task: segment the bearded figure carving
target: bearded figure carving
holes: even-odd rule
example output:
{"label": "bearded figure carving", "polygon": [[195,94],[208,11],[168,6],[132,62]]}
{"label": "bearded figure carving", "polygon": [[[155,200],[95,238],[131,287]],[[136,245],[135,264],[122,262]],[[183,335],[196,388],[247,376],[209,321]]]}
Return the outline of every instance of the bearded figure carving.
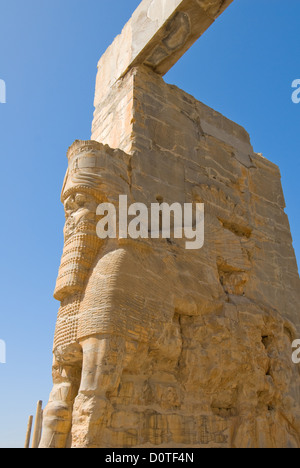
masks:
{"label": "bearded figure carving", "polygon": [[[53,370],[54,386],[45,415],[45,423],[41,447],[70,447],[70,442],[74,400],[78,393],[82,377],[82,372],[86,372],[86,380],[94,379],[95,387],[99,387],[104,400],[106,391],[113,387],[116,376],[110,375],[110,363],[106,362],[106,368],[99,367],[99,374],[95,370],[103,358],[114,359],[110,354],[115,343],[115,353],[122,350],[122,339],[108,340],[104,329],[97,334],[95,311],[100,322],[105,311],[94,308],[101,307],[101,298],[99,304],[84,304],[85,289],[93,268],[97,265],[98,256],[103,242],[98,237],[96,231],[97,218],[96,214],[97,206],[105,200],[107,177],[113,178],[113,171],[107,174],[114,160],[109,161],[109,155],[103,146],[95,142],[77,142],[68,151],[69,165],[62,192],[62,201],[65,210],[66,220],[64,231],[64,248],[54,295],[61,303],[57,320],[54,342],[54,361]],[[108,271],[102,272],[108,274],[98,286],[105,296],[109,292],[109,282]],[[84,341],[84,331],[93,328],[93,340]],[[83,367],[84,346],[89,348],[89,362]],[[117,185],[121,180],[116,182],[116,195],[123,188]],[[77,406],[84,405],[84,401],[79,401]],[[111,183],[109,194],[113,195]],[[89,382],[89,391],[93,384]],[[84,388],[81,395],[84,400]],[[97,299],[92,292],[92,299]],[[88,375],[91,370],[95,375]],[[110,273],[114,274],[112,266]]]}
{"label": "bearded figure carving", "polygon": [[[158,343],[165,331],[163,324],[172,319],[167,331],[177,330],[172,324],[174,308],[169,292],[167,276],[171,277],[162,261],[156,261],[144,266],[145,249],[149,250],[149,246],[144,245],[138,257],[130,240],[100,240],[96,234],[97,217],[96,213],[98,204],[108,201],[117,205],[119,193],[130,194],[126,181],[128,166],[127,155],[92,141],[85,142],[77,141],[68,151],[69,165],[62,192],[62,200],[65,209],[64,248],[54,295],[61,303],[58,315],[54,341],[53,388],[44,418],[44,427],[41,447],[99,447],[102,443],[101,431],[109,402],[107,397],[117,389],[123,371],[138,351],[139,347],[154,340]],[[171,359],[177,361],[176,353]],[[150,272],[146,271],[145,267],[150,268]]]}

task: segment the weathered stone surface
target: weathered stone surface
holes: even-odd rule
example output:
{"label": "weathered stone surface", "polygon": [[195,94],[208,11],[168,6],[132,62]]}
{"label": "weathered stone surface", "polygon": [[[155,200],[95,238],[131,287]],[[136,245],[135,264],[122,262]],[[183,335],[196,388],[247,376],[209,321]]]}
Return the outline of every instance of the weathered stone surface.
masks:
{"label": "weathered stone surface", "polygon": [[130,68],[143,64],[147,65],[160,74],[164,75],[193,44],[213,23],[218,16],[231,4],[233,0],[143,0],[140,4],[123,30],[99,61],[95,101],[95,108],[107,94],[110,87],[123,77]]}
{"label": "weathered stone surface", "polygon": [[[53,390],[44,416],[43,447],[165,447],[273,448],[300,447],[300,370],[291,361],[291,342],[300,335],[300,284],[278,167],[254,152],[247,131],[175,87],[165,84],[161,75],[143,63],[132,68],[108,90],[95,112],[92,142],[74,142],[68,153],[69,167],[62,194],[66,212],[65,246],[55,294],[61,302],[54,342]],[[118,206],[118,195],[127,195],[130,202],[205,203],[205,245],[200,251],[187,251],[184,239],[113,239],[102,241],[96,237],[96,205],[107,200]],[[216,2],[194,2],[213,9]],[[180,32],[185,25],[178,20]]]}

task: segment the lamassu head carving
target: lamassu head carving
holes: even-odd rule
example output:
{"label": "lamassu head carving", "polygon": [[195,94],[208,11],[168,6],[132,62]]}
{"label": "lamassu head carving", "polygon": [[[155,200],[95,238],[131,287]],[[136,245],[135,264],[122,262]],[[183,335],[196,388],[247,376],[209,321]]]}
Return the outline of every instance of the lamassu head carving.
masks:
{"label": "lamassu head carving", "polygon": [[104,199],[103,192],[103,174],[102,170],[103,160],[99,151],[99,144],[95,142],[88,142],[76,141],[71,147],[68,152],[69,165],[62,192],[62,200],[65,210],[66,221],[64,231],[64,248],[54,295],[56,299],[60,301],[83,292],[90,270],[101,246],[101,240],[97,237],[96,230],[97,219],[96,214],[97,206]]}

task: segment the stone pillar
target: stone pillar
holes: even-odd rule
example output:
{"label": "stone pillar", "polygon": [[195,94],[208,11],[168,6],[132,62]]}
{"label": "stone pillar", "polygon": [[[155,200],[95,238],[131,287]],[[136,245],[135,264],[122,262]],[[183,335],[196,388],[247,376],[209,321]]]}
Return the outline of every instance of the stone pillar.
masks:
{"label": "stone pillar", "polygon": [[42,401],[37,402],[37,407],[35,421],[33,435],[32,444],[32,448],[36,450],[39,446],[40,441],[41,437],[42,425],[43,414],[42,409]]}
{"label": "stone pillar", "polygon": [[29,419],[27,428],[25,444],[24,448],[27,449],[31,448],[30,447],[30,441],[32,428],[33,420],[33,416],[30,416]]}

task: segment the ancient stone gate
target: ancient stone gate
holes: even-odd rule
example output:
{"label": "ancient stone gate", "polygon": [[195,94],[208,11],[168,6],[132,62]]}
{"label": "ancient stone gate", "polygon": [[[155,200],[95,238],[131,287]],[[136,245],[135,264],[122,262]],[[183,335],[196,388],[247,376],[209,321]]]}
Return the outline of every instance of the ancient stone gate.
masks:
{"label": "ancient stone gate", "polygon": [[[278,167],[254,152],[247,131],[174,86],[167,85],[162,77],[230,4],[232,0],[143,0],[130,20],[99,62],[95,99],[95,110],[91,142],[76,141],[68,151],[69,167],[62,193],[66,213],[65,244],[55,294],[61,305],[58,315],[54,344],[53,389],[45,412],[42,447],[239,447],[300,447],[300,387],[299,368],[291,360],[293,340],[300,336],[300,296],[299,279]],[[96,236],[97,206],[103,202],[118,204],[119,195],[126,195],[131,203],[205,203],[205,245],[200,251],[186,251],[183,240],[172,237],[168,239],[109,239],[103,242]]]}

